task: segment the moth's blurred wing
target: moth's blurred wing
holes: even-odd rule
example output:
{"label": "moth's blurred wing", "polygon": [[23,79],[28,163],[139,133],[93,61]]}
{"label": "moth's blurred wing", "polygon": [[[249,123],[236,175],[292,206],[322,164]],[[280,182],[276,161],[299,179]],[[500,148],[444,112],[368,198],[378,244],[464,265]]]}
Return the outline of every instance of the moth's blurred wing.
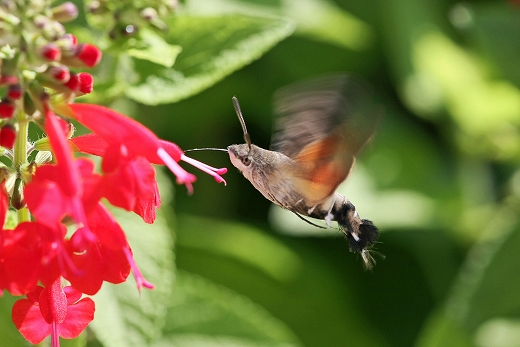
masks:
{"label": "moth's blurred wing", "polygon": [[345,139],[340,134],[333,134],[323,139],[318,140],[311,143],[304,147],[294,159],[297,164],[298,172],[294,175],[293,179],[296,190],[302,194],[306,202],[312,204],[318,204],[334,193],[338,186],[348,175],[355,161],[355,157],[348,153],[345,149]]}
{"label": "moth's blurred wing", "polygon": [[372,135],[379,121],[380,113],[373,103],[371,92],[367,85],[361,80],[345,75],[335,75],[313,79],[288,86],[279,90],[275,95],[275,112],[278,116],[272,141],[271,149],[282,153],[293,159],[308,145],[334,134],[343,135],[345,151],[354,157]]}

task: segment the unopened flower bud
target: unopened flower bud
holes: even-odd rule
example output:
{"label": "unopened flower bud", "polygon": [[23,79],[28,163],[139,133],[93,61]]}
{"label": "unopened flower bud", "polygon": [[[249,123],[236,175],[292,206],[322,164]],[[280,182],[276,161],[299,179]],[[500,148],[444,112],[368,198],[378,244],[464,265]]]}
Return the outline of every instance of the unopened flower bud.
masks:
{"label": "unopened flower bud", "polygon": [[60,48],[62,52],[62,57],[71,57],[77,54],[77,39],[74,35],[67,33],[55,42]]}
{"label": "unopened flower bud", "polygon": [[13,116],[15,109],[15,105],[11,100],[7,99],[3,99],[0,103],[0,118],[10,118]]}
{"label": "unopened flower bud", "polygon": [[58,46],[53,43],[49,43],[40,48],[40,55],[45,59],[49,61],[59,61],[61,58],[61,51]]}
{"label": "unopened flower bud", "polygon": [[172,11],[174,11],[178,9],[179,5],[179,1],[177,0],[166,0],[164,2],[168,8]]}
{"label": "unopened flower bud", "polygon": [[4,75],[0,77],[0,85],[6,85],[17,84],[19,81],[18,77],[13,75]]}
{"label": "unopened flower bud", "polygon": [[[23,185],[22,180],[21,178],[17,178],[15,182],[15,184],[11,200],[11,206],[17,210],[21,209],[21,208],[25,207],[26,204],[24,199],[23,190]],[[0,135],[2,131],[0,129]]]}
{"label": "unopened flower bud", "polygon": [[71,90],[73,91],[77,91],[79,88],[79,83],[80,83],[78,75],[74,73],[70,73],[70,77],[68,81],[65,83],[63,84]]}
{"label": "unopened flower bud", "polygon": [[16,136],[16,130],[13,125],[7,124],[0,129],[0,146],[4,147],[5,148],[12,148],[15,142]]}
{"label": "unopened flower bud", "polygon": [[96,0],[97,1],[92,1],[88,4],[87,9],[87,11],[93,14],[100,15],[108,12],[109,11],[105,4],[103,4],[100,2]]}
{"label": "unopened flower bud", "polygon": [[50,11],[52,11],[53,19],[59,22],[67,22],[73,20],[77,17],[78,13],[78,9],[74,3],[70,2],[65,2],[55,7]]}
{"label": "unopened flower bud", "polygon": [[45,112],[45,106],[48,102],[50,97],[43,87],[39,82],[35,80],[30,82],[26,87],[26,91],[30,97],[24,99],[24,111],[29,115],[34,114],[32,113],[36,112],[31,110],[31,103],[34,110],[38,110],[41,112]]}
{"label": "unopened flower bud", "polygon": [[20,19],[16,16],[12,14],[2,11],[0,11],[0,21],[6,23],[10,24],[12,26],[16,26],[20,23]]}
{"label": "unopened flower bud", "polygon": [[73,34],[69,33],[68,33],[64,35],[63,34],[62,39],[64,39],[69,40],[73,46],[76,46],[77,44],[77,39]]}
{"label": "unopened flower bud", "polygon": [[43,15],[36,15],[35,17],[34,15],[33,21],[34,25],[39,29],[43,29],[47,26],[51,25],[51,20],[47,17]]}
{"label": "unopened flower bud", "polygon": [[49,23],[44,26],[41,32],[43,37],[47,40],[52,42],[57,40],[61,37],[66,33],[66,31],[63,25],[59,22],[52,20]]}
{"label": "unopened flower bud", "polygon": [[20,99],[23,94],[23,91],[20,84],[10,84],[7,90],[7,97],[13,100],[17,100]]}
{"label": "unopened flower bud", "polygon": [[80,72],[77,76],[79,80],[79,84],[78,88],[80,92],[84,94],[88,94],[92,92],[93,90],[93,78],[91,74],[84,72]]}
{"label": "unopened flower bud", "polygon": [[26,114],[30,116],[33,115],[36,110],[36,108],[34,102],[28,93],[26,93],[24,94],[23,105],[23,109]]}
{"label": "unopened flower bud", "polygon": [[149,21],[158,17],[157,11],[153,8],[152,7],[148,7],[141,10],[140,15],[142,18],[148,21]]}
{"label": "unopened flower bud", "polygon": [[70,77],[70,73],[69,68],[63,65],[59,65],[57,66],[53,66],[48,69],[49,73],[55,81],[62,83],[66,83],[69,81]]}
{"label": "unopened flower bud", "polygon": [[84,63],[88,67],[93,67],[97,65],[101,59],[102,55],[101,51],[95,46],[90,44],[80,44],[78,47],[78,51],[76,57]]}

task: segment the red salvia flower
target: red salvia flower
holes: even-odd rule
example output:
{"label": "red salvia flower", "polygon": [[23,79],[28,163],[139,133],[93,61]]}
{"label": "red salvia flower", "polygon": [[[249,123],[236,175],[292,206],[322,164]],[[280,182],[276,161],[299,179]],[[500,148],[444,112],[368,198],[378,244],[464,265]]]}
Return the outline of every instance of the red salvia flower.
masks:
{"label": "red salvia flower", "polygon": [[14,230],[3,230],[3,239],[1,259],[2,273],[2,278],[1,285],[14,295],[22,295],[33,289],[39,281],[47,285],[56,280],[60,274],[59,265],[67,262],[64,241],[66,230],[63,225],[55,229],[51,229],[41,224],[34,222],[24,222],[17,225]]}
{"label": "red salvia flower", "polygon": [[26,186],[25,192],[26,196],[26,201],[30,209],[40,223],[48,226],[57,225],[66,214],[72,217],[76,223],[86,225],[86,219],[84,210],[81,201],[83,189],[79,172],[74,162],[67,138],[68,128],[64,122],[55,116],[49,109],[46,113],[45,129],[50,141],[57,164],[43,166],[38,169],[32,182]]}
{"label": "red salvia flower", "polygon": [[[192,184],[197,178],[188,173],[176,163],[183,160],[213,176],[217,182],[226,182],[220,175],[225,173],[227,169],[215,169],[185,156],[181,149],[174,144],[159,139],[148,129],[134,120],[102,106],[87,104],[71,104],[71,108],[75,118],[81,123],[92,131],[95,135],[81,140],[72,140],[77,146],[81,146],[80,150],[91,154],[104,156],[108,153],[115,158],[123,154],[126,158],[145,157],[150,163],[166,165],[176,176],[178,183],[185,184],[190,192],[192,191]],[[117,166],[114,161],[103,160],[102,167],[104,172],[112,172]]]}
{"label": "red salvia flower", "polygon": [[70,286],[62,288],[60,279],[58,279],[49,286],[45,288],[38,286],[34,290],[27,294],[27,299],[18,300],[14,305],[12,311],[12,318],[15,325],[25,339],[34,344],[38,344],[46,337],[51,335],[51,347],[59,346],[58,339],[59,336],[70,339],[78,336],[94,318],[95,303],[89,298],[81,298],[81,293]]}
{"label": "red salvia flower", "polygon": [[[13,306],[12,319],[19,331],[29,342],[37,344],[50,335],[52,347],[59,347],[59,337],[76,338],[94,317],[94,302],[88,298],[81,298],[82,293],[95,295],[104,282],[122,283],[133,273],[139,290],[143,287],[151,289],[153,285],[145,279],[134,260],[132,250],[121,226],[103,203],[102,198],[117,207],[137,213],[147,223],[153,223],[161,203],[154,165],[165,165],[172,171],[180,184],[185,184],[191,194],[196,177],[182,168],[178,162],[184,161],[213,176],[217,182],[225,182],[221,176],[227,169],[217,169],[187,157],[177,145],[159,139],[148,129],[134,120],[102,106],[73,103],[75,97],[93,92],[93,76],[74,69],[97,66],[103,53],[92,44],[78,42],[75,36],[64,33],[61,23],[76,18],[78,11],[71,1],[51,8],[47,3],[34,15],[28,17],[24,6],[15,4],[8,9],[14,31],[4,30],[11,36],[13,57],[2,57],[0,84],[6,91],[0,103],[0,117],[3,123],[0,129],[0,143],[13,165],[0,169],[0,295],[4,289],[15,295],[27,295]],[[77,120],[93,133],[70,139],[73,132],[68,124],[57,115]],[[28,139],[27,122],[36,122],[44,131],[47,137],[34,143]],[[18,210],[18,223],[8,228],[5,224],[10,200],[12,208]],[[73,157],[75,150],[102,157],[100,169],[90,159]],[[52,156],[45,153],[30,155],[34,151],[50,151]],[[14,182],[7,193],[5,182]],[[62,279],[71,285],[61,288]]]}
{"label": "red salvia flower", "polygon": [[[31,183],[25,187],[25,197],[29,208],[33,213],[37,222],[50,227],[60,224],[64,217],[69,216],[78,221],[73,215],[84,216],[79,228],[68,242],[62,240],[64,235],[54,240],[55,244],[63,244],[55,256],[59,265],[59,274],[71,282],[72,286],[88,294],[94,295],[101,286],[102,281],[120,283],[127,278],[130,268],[134,269],[138,285],[151,287],[138,270],[132,257],[130,249],[123,231],[117,223],[99,203],[102,190],[98,188],[103,182],[101,176],[93,173],[93,163],[85,158],[74,161],[75,171],[79,173],[82,185],[76,189],[82,195],[75,198],[66,195],[59,179],[63,173],[59,165],[46,165],[38,168]],[[116,278],[105,273],[116,273],[124,274]],[[121,261],[115,262],[116,257]]]}

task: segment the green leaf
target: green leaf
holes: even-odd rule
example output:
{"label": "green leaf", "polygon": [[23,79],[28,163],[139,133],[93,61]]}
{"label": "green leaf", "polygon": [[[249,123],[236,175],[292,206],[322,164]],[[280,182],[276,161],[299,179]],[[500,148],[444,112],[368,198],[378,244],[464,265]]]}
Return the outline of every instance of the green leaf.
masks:
{"label": "green leaf", "polygon": [[[182,214],[178,216],[177,251],[176,255],[179,262],[179,267],[201,275],[251,298],[254,302],[261,303],[268,311],[288,324],[300,339],[304,340],[308,346],[343,346],[345,342],[353,346],[387,346],[379,334],[373,334],[372,316],[371,312],[381,299],[374,297],[374,292],[365,292],[350,275],[362,272],[361,260],[347,254],[348,247],[344,240],[332,240],[330,249],[321,254],[316,253],[309,247],[293,247],[305,240],[292,243],[286,238],[275,237],[264,230],[245,224],[208,218],[195,217]],[[336,273],[329,267],[330,262],[347,261],[352,265],[345,273],[346,267]],[[343,253],[339,258],[330,257],[335,246],[341,249]],[[384,302],[391,306],[384,308],[389,314],[397,306]],[[199,312],[215,312],[201,308]],[[409,291],[407,287],[404,292],[405,297]],[[212,328],[209,323],[205,330]],[[366,296],[360,299],[360,293]],[[186,313],[184,317],[193,317]],[[403,296],[403,289],[398,292]],[[230,330],[231,322],[226,329]],[[383,265],[379,270],[385,270]]]}
{"label": "green leaf", "polygon": [[182,335],[171,337],[153,345],[153,347],[290,347],[296,345],[290,344],[284,344],[266,343],[234,338],[232,337],[212,337],[201,335],[194,335],[188,334],[184,336]]}
{"label": "green leaf", "polygon": [[487,231],[490,236],[471,250],[457,282],[452,297],[448,300],[447,313],[468,329],[473,331],[486,320],[497,316],[520,317],[520,278],[517,273],[520,266],[520,257],[518,257],[518,249],[520,249],[520,221],[517,216],[518,204],[513,204],[503,207],[496,215]]}
{"label": "green leaf", "polygon": [[[146,279],[154,284],[154,290],[143,289],[140,294],[131,275],[125,283],[114,285],[106,282],[101,289],[93,298],[96,304],[95,319],[90,325],[98,339],[102,342],[104,347],[137,346],[147,346],[150,342],[159,338],[164,325],[167,307],[170,297],[174,278],[173,243],[169,228],[164,217],[173,214],[167,208],[168,194],[161,194],[163,206],[158,212],[154,225],[145,224],[140,217],[134,214],[117,210],[113,212],[126,234],[133,251],[135,260]],[[162,179],[160,185],[164,192],[171,190],[171,186],[165,187],[167,181]]]}
{"label": "green leaf", "polygon": [[429,320],[425,324],[422,332],[415,346],[420,347],[469,347],[473,346],[471,336],[455,321],[454,321],[441,312],[435,312]]}
{"label": "green leaf", "polygon": [[88,332],[84,331],[77,338],[71,339],[60,339],[60,347],[86,347],[87,345],[87,333]]}
{"label": "green leaf", "polygon": [[178,57],[174,69],[168,69],[142,61],[136,61],[136,69],[141,75],[141,80],[138,84],[127,89],[125,93],[128,97],[145,104],[152,105],[175,102],[204,90],[222,79],[226,76],[257,59],[280,41],[292,33],[293,25],[289,21],[282,19],[250,17],[246,16],[231,15],[216,17],[200,17],[178,16],[169,24],[171,33],[167,41],[183,47]]}
{"label": "green leaf", "polygon": [[[275,280],[282,282],[286,282],[291,280],[303,271],[301,259],[289,248],[255,228],[243,224],[219,221],[205,218],[188,216],[183,215],[179,220],[179,227],[184,231],[178,234],[178,243],[184,247],[202,251],[208,251],[223,255],[253,267]],[[208,232],[207,225],[211,225],[211,232]]]}
{"label": "green leaf", "polygon": [[333,1],[315,0],[296,0],[253,2],[245,0],[192,0],[187,3],[188,11],[194,13],[214,14],[219,13],[239,13],[269,16],[280,16],[292,19],[296,25],[296,33],[320,41],[335,45],[340,47],[359,51],[367,48],[374,42],[374,34],[372,29],[369,25],[338,6]]}
{"label": "green leaf", "polygon": [[298,346],[297,339],[284,323],[270,315],[266,310],[244,297],[230,290],[215,284],[201,277],[184,272],[179,272],[174,288],[175,295],[167,317],[167,332],[163,340],[153,345],[153,347],[174,346],[192,347],[197,346],[216,346],[285,347]]}
{"label": "green leaf", "polygon": [[484,52],[490,63],[496,65],[499,70],[501,76],[513,82],[520,87],[520,68],[517,60],[520,53],[520,21],[518,20],[520,13],[520,8],[512,6],[508,3],[496,2],[487,3],[463,4],[456,8],[459,10],[467,10],[470,17],[469,27],[463,28],[469,30],[477,41],[477,47]]}
{"label": "green leaf", "polygon": [[181,46],[168,44],[164,39],[153,32],[149,30],[144,29],[140,31],[140,39],[147,44],[143,47],[133,47],[127,50],[127,54],[135,58],[141,59],[170,68],[174,65],[176,58],[182,50]]}
{"label": "green leaf", "polygon": [[517,272],[520,267],[520,259],[517,252],[520,247],[520,221],[517,215],[518,203],[509,203],[498,212],[486,231],[487,237],[469,251],[465,264],[455,283],[454,289],[445,306],[429,323],[423,332],[420,346],[460,346],[465,344],[447,344],[447,341],[453,341],[455,334],[462,340],[467,339],[465,335],[474,337],[478,335],[485,336],[480,338],[485,340],[490,331],[494,332],[508,328],[512,335],[518,333],[518,324],[514,325],[497,319],[504,317],[520,319],[520,279]]}
{"label": "green leaf", "polygon": [[520,347],[520,320],[518,319],[495,318],[488,321],[481,325],[475,335],[476,345],[484,347]]}
{"label": "green leaf", "polygon": [[18,331],[12,321],[11,317],[12,307],[18,299],[25,299],[25,296],[21,297],[14,297],[5,291],[0,299],[0,326],[1,346],[27,346],[29,345]]}

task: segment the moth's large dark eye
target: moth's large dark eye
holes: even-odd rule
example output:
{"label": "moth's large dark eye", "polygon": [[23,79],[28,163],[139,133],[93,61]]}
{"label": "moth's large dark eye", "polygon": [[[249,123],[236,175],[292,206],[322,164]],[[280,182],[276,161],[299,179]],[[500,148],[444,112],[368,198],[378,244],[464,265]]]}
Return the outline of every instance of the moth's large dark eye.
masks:
{"label": "moth's large dark eye", "polygon": [[249,166],[251,164],[251,160],[249,156],[245,156],[247,157],[243,157],[241,160],[243,165],[244,164],[245,166]]}

